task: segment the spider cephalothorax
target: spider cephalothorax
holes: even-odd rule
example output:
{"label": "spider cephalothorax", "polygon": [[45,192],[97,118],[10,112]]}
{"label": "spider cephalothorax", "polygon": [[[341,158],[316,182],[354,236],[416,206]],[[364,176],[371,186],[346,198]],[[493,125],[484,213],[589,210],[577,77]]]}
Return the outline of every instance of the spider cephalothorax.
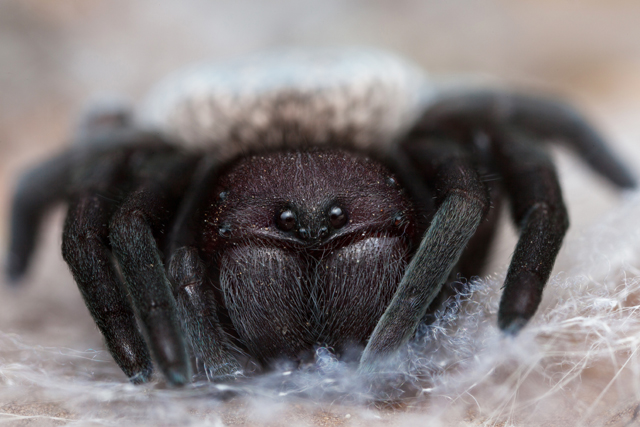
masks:
{"label": "spider cephalothorax", "polygon": [[369,336],[390,301],[406,267],[415,238],[413,206],[397,185],[391,173],[379,164],[347,152],[334,150],[273,153],[244,159],[219,181],[223,196],[205,216],[202,249],[207,259],[220,259],[212,264],[220,271],[220,289],[235,330],[249,346],[251,353],[266,359],[286,355],[293,358],[319,344],[328,345],[339,352],[345,343],[362,344],[362,336]]}
{"label": "spider cephalothorax", "polygon": [[[378,52],[348,50],[273,54],[185,73],[164,85],[151,99],[144,122],[158,129],[145,132],[120,110],[97,110],[87,115],[73,147],[23,175],[14,199],[8,273],[15,280],[23,275],[33,249],[40,217],[52,202],[63,199],[70,204],[63,237],[63,253],[91,313],[117,363],[134,382],[146,381],[152,373],[151,353],[168,381],[177,385],[190,381],[190,348],[211,376],[225,377],[239,374],[247,358],[265,366],[279,359],[302,360],[315,346],[326,346],[339,355],[360,348],[360,372],[370,372],[403,345],[455,288],[454,276],[479,274],[493,235],[503,194],[508,195],[521,236],[509,268],[497,322],[506,333],[516,333],[534,315],[569,222],[553,165],[540,142],[551,137],[567,141],[591,166],[621,188],[635,186],[635,181],[586,122],[569,107],[552,100],[497,91],[439,94],[417,69],[392,56]],[[502,179],[483,180],[488,174]]]}

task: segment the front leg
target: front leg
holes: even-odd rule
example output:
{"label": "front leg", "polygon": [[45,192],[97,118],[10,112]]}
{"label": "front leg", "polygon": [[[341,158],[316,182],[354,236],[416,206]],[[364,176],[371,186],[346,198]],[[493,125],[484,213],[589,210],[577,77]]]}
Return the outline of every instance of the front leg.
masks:
{"label": "front leg", "polygon": [[390,304],[377,325],[365,349],[360,362],[359,372],[372,372],[387,357],[393,354],[413,336],[428,307],[441,289],[487,210],[490,204],[488,191],[480,179],[467,151],[453,141],[434,139],[423,136],[410,136],[402,147],[421,177],[432,186],[437,198],[438,209],[432,221],[408,267]]}
{"label": "front leg", "polygon": [[196,172],[178,212],[168,245],[171,256],[168,266],[168,275],[172,284],[178,312],[184,331],[196,357],[202,362],[207,378],[211,380],[221,380],[242,375],[243,368],[234,355],[244,354],[233,342],[221,326],[218,314],[219,306],[216,301],[213,288],[220,285],[208,277],[205,264],[200,256],[198,248],[201,247],[202,227],[206,220],[204,216],[205,208],[210,202],[211,193],[220,172],[220,164],[215,156],[206,156],[200,164]]}
{"label": "front leg", "polygon": [[137,171],[141,182],[137,187],[125,200],[111,219],[109,240],[130,294],[150,347],[161,371],[170,383],[177,385],[185,384],[191,380],[191,371],[187,349],[178,318],[176,302],[173,296],[172,288],[165,270],[161,249],[169,225],[172,221],[183,194],[191,179],[193,169],[197,161],[197,156],[182,155],[178,153],[156,158]]}

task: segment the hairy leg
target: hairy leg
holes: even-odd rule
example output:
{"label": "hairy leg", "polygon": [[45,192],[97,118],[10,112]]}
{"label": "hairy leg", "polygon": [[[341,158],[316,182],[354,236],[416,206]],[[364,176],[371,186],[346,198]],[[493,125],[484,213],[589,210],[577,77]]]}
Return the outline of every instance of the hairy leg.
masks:
{"label": "hairy leg", "polygon": [[442,131],[455,132],[459,129],[489,129],[509,126],[520,129],[540,139],[559,139],[567,144],[595,170],[614,184],[622,188],[632,188],[636,186],[636,178],[608,147],[604,139],[584,118],[578,111],[569,105],[552,99],[522,95],[517,93],[494,91],[479,91],[468,93],[455,93],[444,96],[428,109],[422,118],[419,126],[425,131]]}
{"label": "hairy leg", "polygon": [[432,186],[436,199],[437,211],[417,250],[409,264],[402,280],[390,304],[374,330],[361,359],[359,371],[364,372],[374,371],[379,360],[394,352],[411,338],[430,304],[440,291],[489,207],[489,196],[486,188],[481,181],[470,157],[470,152],[452,140],[409,135],[402,147],[425,182]]}
{"label": "hairy leg", "polygon": [[111,219],[110,228],[110,241],[144,331],[151,349],[159,368],[170,383],[180,385],[190,381],[190,364],[177,314],[177,309],[171,285],[165,272],[163,256],[160,252],[167,234],[169,225],[177,210],[183,194],[189,184],[196,161],[194,156],[181,155],[177,153],[170,153],[166,155],[155,156],[136,170],[140,184],[136,188],[125,200]]}
{"label": "hairy leg", "polygon": [[541,300],[543,289],[549,277],[569,224],[568,215],[564,204],[558,179],[552,161],[542,148],[520,131],[507,130],[496,136],[494,147],[495,156],[504,179],[504,184],[511,201],[513,217],[520,229],[521,235],[512,259],[506,278],[498,316],[499,327],[509,333],[517,333],[534,314]]}
{"label": "hairy leg", "polygon": [[104,337],[107,347],[117,363],[133,383],[146,382],[151,376],[153,368],[149,352],[142,336],[138,329],[134,312],[129,303],[127,293],[114,264],[109,241],[109,220],[117,206],[118,199],[114,197],[110,188],[125,185],[126,173],[125,168],[127,153],[119,151],[102,158],[91,170],[100,172],[82,176],[81,187],[76,189],[70,201],[63,237],[62,252],[65,260],[69,266],[90,313]]}
{"label": "hairy leg", "polygon": [[242,374],[242,367],[235,355],[241,355],[246,358],[242,351],[233,344],[231,339],[222,328],[218,314],[219,307],[214,292],[214,286],[219,287],[219,283],[213,283],[202,260],[199,248],[201,248],[202,226],[206,220],[203,216],[205,206],[211,203],[212,193],[220,171],[220,164],[214,156],[206,156],[199,164],[179,210],[172,230],[168,246],[171,259],[169,263],[168,272],[173,288],[178,308],[178,313],[188,340],[196,356],[203,365],[208,378],[214,380]]}

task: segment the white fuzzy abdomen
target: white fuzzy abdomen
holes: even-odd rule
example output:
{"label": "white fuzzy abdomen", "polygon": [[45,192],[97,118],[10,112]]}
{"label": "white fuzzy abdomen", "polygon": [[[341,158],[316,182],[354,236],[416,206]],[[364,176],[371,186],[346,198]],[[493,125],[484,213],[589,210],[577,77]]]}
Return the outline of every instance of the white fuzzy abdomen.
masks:
{"label": "white fuzzy abdomen", "polygon": [[142,122],[181,140],[187,147],[204,148],[217,152],[222,158],[228,158],[255,147],[284,147],[301,143],[308,145],[336,144],[361,148],[383,149],[414,122],[422,108],[432,96],[424,74],[419,68],[389,53],[368,49],[288,50],[255,55],[219,64],[198,65],[169,77],[149,97],[142,112]]}

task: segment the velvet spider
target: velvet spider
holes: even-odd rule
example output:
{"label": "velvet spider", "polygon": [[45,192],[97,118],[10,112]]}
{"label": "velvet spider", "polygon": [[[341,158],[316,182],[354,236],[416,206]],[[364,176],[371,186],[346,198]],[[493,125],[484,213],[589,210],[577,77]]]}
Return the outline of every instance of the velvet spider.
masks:
{"label": "velvet spider", "polygon": [[600,137],[573,108],[555,100],[497,90],[442,92],[417,69],[392,55],[363,49],[260,55],[213,67],[200,66],[168,80],[156,92],[136,124],[125,108],[100,108],[85,114],[73,146],[24,174],[16,190],[12,211],[8,274],[13,281],[23,276],[34,248],[39,220],[52,203],[64,199],[69,205],[61,249],[87,305],[116,362],[134,383],[144,382],[152,375],[152,355],[168,383],[183,384],[191,380],[190,354],[203,362],[207,374],[217,378],[239,375],[247,358],[267,366],[277,359],[302,360],[316,345],[328,346],[339,356],[361,346],[360,372],[370,372],[411,338],[420,322],[428,322],[438,306],[457,290],[455,275],[470,277],[480,273],[495,229],[500,203],[506,193],[521,235],[508,270],[498,316],[499,328],[515,335],[535,313],[569,223],[553,163],[542,146],[542,139],[562,139],[599,173],[621,188],[635,187],[635,179],[607,148]]}

